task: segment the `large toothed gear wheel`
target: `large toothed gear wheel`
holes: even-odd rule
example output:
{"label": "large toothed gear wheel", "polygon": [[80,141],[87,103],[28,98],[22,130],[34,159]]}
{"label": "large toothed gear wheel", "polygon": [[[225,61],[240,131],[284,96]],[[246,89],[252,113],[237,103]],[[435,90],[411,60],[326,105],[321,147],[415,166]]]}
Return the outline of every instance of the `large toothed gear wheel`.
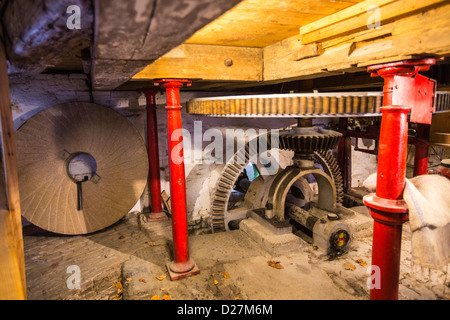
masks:
{"label": "large toothed gear wheel", "polygon": [[[225,166],[217,182],[215,190],[212,197],[212,229],[215,231],[222,231],[229,230],[229,222],[236,221],[245,218],[246,211],[239,208],[233,208],[230,212],[230,196],[243,170],[250,163],[249,154],[250,156],[249,144],[247,144],[242,152],[238,152]],[[328,150],[318,150],[313,153],[313,158],[315,165],[324,171],[332,180],[336,189],[336,203],[341,204],[343,200],[343,185],[341,172],[334,155]],[[269,187],[271,177],[266,177],[265,181],[267,182]],[[282,153],[288,153],[293,151],[280,149]]]}
{"label": "large toothed gear wheel", "polygon": [[215,116],[238,117],[304,117],[337,116],[380,115],[380,108],[382,104],[383,92],[343,92],[341,93],[314,93],[250,95],[221,97],[199,98],[190,100],[187,105],[187,113],[200,114]]}
{"label": "large toothed gear wheel", "polygon": [[[204,115],[218,117],[316,117],[358,117],[381,116],[380,107],[382,106],[383,92],[327,92],[325,93],[304,93],[251,95],[233,96],[198,98],[189,100],[187,104],[187,112],[193,114]],[[443,112],[450,109],[450,93],[447,91],[437,91],[433,105],[433,113]]]}
{"label": "large toothed gear wheel", "polygon": [[336,189],[336,204],[343,204],[344,194],[343,181],[341,171],[339,167],[335,156],[328,150],[322,150],[314,152],[314,159],[315,165],[320,165],[321,169],[332,178]]}

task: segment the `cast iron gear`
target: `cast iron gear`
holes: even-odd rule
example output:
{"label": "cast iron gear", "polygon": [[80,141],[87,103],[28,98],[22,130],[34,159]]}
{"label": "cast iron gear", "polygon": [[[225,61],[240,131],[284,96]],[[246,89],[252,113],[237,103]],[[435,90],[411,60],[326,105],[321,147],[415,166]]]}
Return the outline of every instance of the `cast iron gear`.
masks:
{"label": "cast iron gear", "polygon": [[342,135],[342,134],[336,131],[324,129],[318,127],[313,126],[309,127],[294,127],[291,131],[280,133],[280,149],[294,150],[295,154],[310,155],[319,150],[327,150],[334,149],[337,145]]}

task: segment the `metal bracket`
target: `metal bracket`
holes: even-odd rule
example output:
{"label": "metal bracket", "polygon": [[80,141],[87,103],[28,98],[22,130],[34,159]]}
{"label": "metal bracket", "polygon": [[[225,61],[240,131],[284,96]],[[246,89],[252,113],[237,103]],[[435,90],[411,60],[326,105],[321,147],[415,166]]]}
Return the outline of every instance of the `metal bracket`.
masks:
{"label": "metal bracket", "polygon": [[399,105],[411,107],[410,122],[426,124],[431,124],[432,114],[434,111],[434,99],[435,95],[436,81],[428,78],[417,73],[414,77],[410,78],[402,76],[394,76],[394,81],[392,99],[392,105]]}

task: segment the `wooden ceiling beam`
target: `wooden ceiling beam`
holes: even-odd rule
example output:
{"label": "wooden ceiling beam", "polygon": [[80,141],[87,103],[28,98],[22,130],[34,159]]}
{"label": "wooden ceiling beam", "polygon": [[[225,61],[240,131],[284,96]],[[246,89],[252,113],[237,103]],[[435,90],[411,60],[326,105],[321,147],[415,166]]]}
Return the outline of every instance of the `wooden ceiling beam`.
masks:
{"label": "wooden ceiling beam", "polygon": [[[9,73],[39,73],[49,66],[53,65],[58,58],[65,52],[81,45],[89,46],[92,34],[93,19],[92,0],[74,0],[69,3],[58,0],[38,0],[34,1],[22,0],[2,1],[2,13],[1,18],[3,30],[0,36],[5,44],[7,58],[10,62]],[[69,29],[68,24],[72,28],[71,11],[67,13],[69,5],[76,5],[80,10],[80,28]]]}
{"label": "wooden ceiling beam", "polygon": [[263,64],[262,48],[224,46],[183,44],[170,51],[169,53],[160,58],[133,77],[133,80],[142,80],[156,78],[184,78],[219,81],[261,81],[263,72],[262,68]]}
{"label": "wooden ceiling beam", "polygon": [[197,31],[220,16],[242,0],[201,0],[195,1],[181,0],[166,0],[162,1],[150,0],[123,1],[117,0],[95,0],[95,24],[94,47],[92,51],[92,80],[93,88],[97,90],[109,90],[117,88],[151,63],[185,41]]}
{"label": "wooden ceiling beam", "polygon": [[[327,37],[324,41],[314,42],[322,48],[316,55],[306,55],[304,59],[299,58],[297,54],[300,48],[312,44],[303,44],[300,35],[289,38],[281,42],[264,48],[264,81],[269,82],[282,80],[286,81],[302,79],[336,73],[364,71],[368,65],[426,56],[434,56],[439,57],[450,56],[450,38],[441,36],[450,33],[450,5],[447,1],[436,4],[432,7],[406,14],[389,23],[380,25],[379,29],[367,29],[349,34],[338,34],[332,38]],[[408,1],[398,1],[404,4]]]}
{"label": "wooden ceiling beam", "polygon": [[423,0],[419,1],[409,0],[367,0],[316,21],[307,25],[300,27],[300,37],[302,44],[310,44],[330,38],[334,38],[341,35],[352,33],[370,28],[374,30],[378,24],[384,24],[392,21],[398,17],[408,14],[410,15],[418,11],[434,5],[444,2],[444,0]]}

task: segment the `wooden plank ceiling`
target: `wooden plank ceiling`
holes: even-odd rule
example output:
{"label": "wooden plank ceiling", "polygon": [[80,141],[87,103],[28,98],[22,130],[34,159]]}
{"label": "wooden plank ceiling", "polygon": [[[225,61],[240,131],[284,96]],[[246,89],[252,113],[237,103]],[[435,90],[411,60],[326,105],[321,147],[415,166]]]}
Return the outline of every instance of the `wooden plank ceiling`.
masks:
{"label": "wooden plank ceiling", "polygon": [[310,23],[318,20],[362,1],[363,0],[305,0],[301,1],[295,0],[245,0],[214,21],[198,31],[189,39],[184,43],[191,44],[203,44],[227,46],[252,47],[257,47],[262,48],[292,36],[298,34],[299,28]]}
{"label": "wooden plank ceiling", "polygon": [[[189,39],[136,74],[124,89],[151,83],[151,79],[168,77],[196,79],[192,88],[229,89],[279,83],[296,80],[304,80],[364,71],[367,65],[377,63],[424,56],[436,56],[441,57],[450,55],[450,39],[441,36],[450,30],[450,2],[441,0],[365,0],[244,0],[237,5],[193,34]],[[378,17],[379,27],[368,27]]]}

